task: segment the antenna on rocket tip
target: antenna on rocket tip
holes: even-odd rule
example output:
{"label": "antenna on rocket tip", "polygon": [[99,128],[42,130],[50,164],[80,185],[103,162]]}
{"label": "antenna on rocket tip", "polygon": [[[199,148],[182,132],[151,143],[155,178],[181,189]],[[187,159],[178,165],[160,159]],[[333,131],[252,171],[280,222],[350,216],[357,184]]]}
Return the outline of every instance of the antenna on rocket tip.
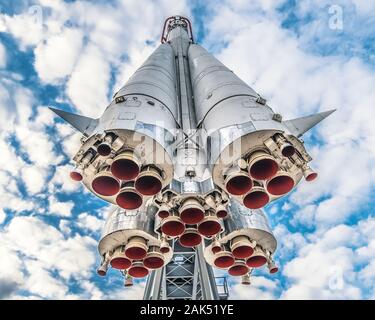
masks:
{"label": "antenna on rocket tip", "polygon": [[189,19],[188,18],[176,15],[177,16],[171,16],[166,19],[164,23],[161,38],[161,43],[163,43],[167,42],[167,38],[170,31],[171,30],[178,26],[181,26],[185,28],[188,34],[189,38],[192,43],[194,43],[194,41],[192,29],[192,25]]}

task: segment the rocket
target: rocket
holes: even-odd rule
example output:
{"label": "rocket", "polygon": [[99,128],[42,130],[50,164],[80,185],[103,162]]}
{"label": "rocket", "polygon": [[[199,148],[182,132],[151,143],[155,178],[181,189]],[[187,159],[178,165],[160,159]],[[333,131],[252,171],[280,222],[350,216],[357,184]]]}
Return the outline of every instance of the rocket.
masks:
{"label": "rocket", "polygon": [[288,194],[303,180],[309,183],[318,177],[309,164],[312,159],[305,148],[301,136],[331,114],[332,110],[286,121],[268,105],[267,101],[194,40],[190,20],[176,15],[166,20],[162,34],[161,43],[117,93],[100,118],[94,119],[53,108],[49,108],[82,134],[82,145],[73,158],[75,165],[70,174],[71,179],[81,183],[96,196],[116,206],[105,224],[99,247],[102,263],[98,270],[99,275],[105,275],[109,266],[121,270],[128,277],[143,278],[151,271],[163,267],[171,260],[173,253],[171,241],[176,239],[185,247],[203,246],[206,262],[214,267],[226,270],[230,276],[243,276],[243,283],[249,283],[248,273],[266,264],[271,274],[278,270],[273,258],[276,242],[262,208],[268,204]]}

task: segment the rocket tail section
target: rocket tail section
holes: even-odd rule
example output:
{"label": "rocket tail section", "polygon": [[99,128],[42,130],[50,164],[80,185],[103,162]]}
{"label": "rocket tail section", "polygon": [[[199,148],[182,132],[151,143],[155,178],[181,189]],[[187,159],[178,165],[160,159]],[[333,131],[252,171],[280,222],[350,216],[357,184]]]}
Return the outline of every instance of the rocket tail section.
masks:
{"label": "rocket tail section", "polygon": [[334,110],[331,110],[319,113],[294,119],[283,121],[283,123],[290,131],[294,136],[299,137],[319,123],[330,115],[334,112],[336,111],[336,109],[332,109]]}
{"label": "rocket tail section", "polygon": [[79,115],[61,110],[50,107],[48,108],[64,120],[77,130],[84,134],[84,135],[88,136],[91,134],[98,123],[98,120],[96,119],[91,118]]}

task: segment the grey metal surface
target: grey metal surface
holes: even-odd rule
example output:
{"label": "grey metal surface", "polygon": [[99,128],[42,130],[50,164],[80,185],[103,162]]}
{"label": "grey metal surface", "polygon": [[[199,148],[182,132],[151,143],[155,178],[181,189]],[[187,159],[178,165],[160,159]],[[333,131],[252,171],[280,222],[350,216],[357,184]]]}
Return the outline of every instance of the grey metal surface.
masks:
{"label": "grey metal surface", "polygon": [[[204,148],[197,146],[195,129],[197,128],[196,112],[192,92],[188,59],[188,48],[192,45],[186,29],[182,26],[178,26],[170,31],[167,39],[174,50],[176,70],[176,77],[178,81],[178,88],[179,122],[182,126],[183,134],[179,136],[181,140],[176,152],[175,163],[175,175],[177,179],[173,180],[170,187],[178,194],[200,194],[205,193],[214,187],[211,179],[204,182],[203,175],[204,171],[207,166],[207,159]],[[184,248],[180,246],[178,240],[173,240],[173,257],[170,263],[165,266],[162,273],[158,272],[149,277],[146,287],[144,299],[151,299],[157,296],[162,299],[215,300],[219,298],[211,267],[205,261],[201,245],[196,248]],[[154,279],[157,275],[161,276],[162,285],[156,284]],[[190,168],[195,172],[189,173]],[[160,291],[159,295],[154,292]]]}

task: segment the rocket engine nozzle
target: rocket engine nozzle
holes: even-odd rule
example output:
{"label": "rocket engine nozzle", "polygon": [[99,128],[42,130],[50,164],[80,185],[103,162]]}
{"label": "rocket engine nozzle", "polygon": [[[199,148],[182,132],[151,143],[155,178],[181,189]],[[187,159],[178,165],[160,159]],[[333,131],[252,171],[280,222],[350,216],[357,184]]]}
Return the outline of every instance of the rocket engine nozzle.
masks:
{"label": "rocket engine nozzle", "polygon": [[252,188],[253,184],[251,179],[248,174],[244,171],[239,169],[233,168],[231,169],[230,169],[228,174],[225,180],[225,185],[226,189],[230,194],[235,195],[242,195],[246,193]]}
{"label": "rocket engine nozzle", "polygon": [[180,209],[180,217],[183,222],[187,224],[196,224],[200,222],[204,219],[204,209],[197,199],[193,198],[187,198],[183,203]]}
{"label": "rocket engine nozzle", "polygon": [[269,202],[270,198],[268,194],[265,189],[261,186],[254,186],[250,191],[250,192],[246,194],[243,198],[243,202],[246,207],[250,209],[258,209],[264,207]]}
{"label": "rocket engine nozzle", "polygon": [[145,277],[149,274],[149,270],[145,267],[142,261],[134,261],[131,266],[127,271],[129,275],[135,278],[141,278]]}
{"label": "rocket engine nozzle", "polygon": [[125,255],[123,245],[122,247],[116,248],[116,249],[111,258],[110,263],[111,267],[115,269],[124,270],[129,268],[131,264],[131,260],[128,259]]}
{"label": "rocket engine nozzle", "polygon": [[110,260],[105,258],[97,270],[97,274],[101,276],[105,276],[107,273],[109,265]]}
{"label": "rocket engine nozzle", "polygon": [[78,182],[83,180],[83,170],[79,168],[78,169],[77,167],[73,169],[70,173],[70,178],[73,180]]}
{"label": "rocket engine nozzle", "polygon": [[235,263],[235,259],[232,254],[231,252],[227,251],[219,251],[221,252],[217,252],[214,257],[214,265],[219,268],[225,269],[231,267]]}
{"label": "rocket engine nozzle", "polygon": [[267,258],[265,254],[261,248],[257,246],[256,248],[255,246],[254,252],[246,261],[246,265],[249,267],[253,268],[257,268],[262,266],[267,263]]}
{"label": "rocket engine nozzle", "polygon": [[277,273],[279,268],[276,265],[274,261],[270,259],[267,264],[267,266],[269,270],[270,273],[272,274]]}
{"label": "rocket engine nozzle", "polygon": [[290,157],[294,155],[296,151],[295,147],[291,144],[288,142],[284,142],[280,147],[282,155],[285,157]]}
{"label": "rocket engine nozzle", "polygon": [[130,239],[125,247],[125,256],[133,260],[140,260],[146,257],[148,249],[148,247],[144,238],[140,237],[134,237]]}
{"label": "rocket engine nozzle", "polygon": [[112,143],[114,139],[112,135],[108,134],[107,134],[104,139],[97,147],[97,151],[99,155],[103,156],[107,156],[111,153],[112,149]]}
{"label": "rocket engine nozzle", "polygon": [[162,179],[159,173],[155,168],[149,167],[144,169],[143,169],[139,175],[138,176],[135,182],[135,187],[137,191],[144,195],[149,195],[147,196],[155,195],[161,191],[162,187]]}
{"label": "rocket engine nozzle", "polygon": [[161,244],[160,247],[160,252],[164,254],[169,252],[171,249],[170,245],[169,244],[165,238],[162,238]]}
{"label": "rocket engine nozzle", "polygon": [[102,196],[113,196],[119,192],[120,188],[120,183],[118,179],[112,176],[110,172],[106,170],[101,170],[103,171],[98,172],[94,177],[91,184],[94,191],[98,194]]}
{"label": "rocket engine nozzle", "polygon": [[289,192],[294,188],[295,182],[291,175],[288,173],[284,171],[280,171],[270,179],[267,181],[266,186],[267,190],[270,194],[278,196],[283,195]]}
{"label": "rocket engine nozzle", "polygon": [[225,206],[221,204],[216,207],[216,215],[218,218],[222,218],[223,219],[227,217],[228,216],[228,212]]}
{"label": "rocket engine nozzle", "polygon": [[143,263],[146,268],[151,269],[157,269],[161,268],[164,264],[165,259],[159,248],[150,248],[150,250],[147,254],[146,258],[144,258]]}
{"label": "rocket engine nozzle", "polygon": [[177,216],[173,215],[170,215],[170,216],[164,219],[163,220],[161,226],[161,231],[166,235],[172,237],[176,237],[182,234],[185,230],[185,226],[181,219]]}
{"label": "rocket engine nozzle", "polygon": [[130,185],[125,185],[125,187],[121,188],[116,198],[116,203],[122,208],[130,210],[134,210],[138,208],[142,205],[143,201],[142,196]]}
{"label": "rocket engine nozzle", "polygon": [[242,276],[246,275],[249,271],[249,267],[244,262],[240,260],[236,260],[234,264],[234,265],[231,266],[228,271],[229,275],[234,276]]}
{"label": "rocket engine nozzle", "polygon": [[157,215],[158,213],[158,216],[162,219],[167,218],[169,215],[169,208],[166,204],[162,204],[159,209]]}
{"label": "rocket engine nozzle", "polygon": [[179,240],[180,244],[184,247],[194,247],[198,245],[202,242],[202,238],[201,236],[196,229],[192,228],[187,228],[184,233],[180,236]]}
{"label": "rocket engine nozzle", "polygon": [[234,257],[238,259],[245,259],[249,257],[253,254],[255,245],[250,241],[248,237],[244,236],[238,236],[231,240],[231,250]]}
{"label": "rocket engine nozzle", "polygon": [[108,156],[111,152],[111,145],[109,143],[105,142],[104,142],[99,145],[98,144],[97,150],[98,154],[102,156]]}
{"label": "rocket engine nozzle", "polygon": [[222,251],[222,247],[219,241],[216,240],[212,242],[211,250],[213,254],[215,254],[221,251]]}
{"label": "rocket engine nozzle", "polygon": [[137,158],[132,151],[127,150],[116,156],[113,160],[111,167],[111,171],[114,176],[119,179],[124,180],[131,180],[135,179],[138,175],[140,171],[140,162]]}
{"label": "rocket engine nozzle", "polygon": [[310,182],[316,179],[318,175],[318,174],[309,167],[307,167],[304,171],[303,169],[303,174],[306,181]]}
{"label": "rocket engine nozzle", "polygon": [[221,231],[221,225],[218,218],[216,216],[212,215],[206,215],[206,216],[203,220],[203,221],[198,224],[198,232],[204,236],[209,237],[213,236],[217,234]]}
{"label": "rocket engine nozzle", "polygon": [[125,276],[124,287],[129,287],[133,286],[133,281],[131,276],[127,274]]}
{"label": "rocket engine nozzle", "polygon": [[243,275],[241,279],[241,284],[244,285],[249,285],[251,284],[250,275],[248,274],[244,275]]}
{"label": "rocket engine nozzle", "polygon": [[249,164],[249,173],[252,178],[258,180],[264,180],[268,179],[277,173],[279,166],[274,157],[263,151],[257,151],[250,155]]}

